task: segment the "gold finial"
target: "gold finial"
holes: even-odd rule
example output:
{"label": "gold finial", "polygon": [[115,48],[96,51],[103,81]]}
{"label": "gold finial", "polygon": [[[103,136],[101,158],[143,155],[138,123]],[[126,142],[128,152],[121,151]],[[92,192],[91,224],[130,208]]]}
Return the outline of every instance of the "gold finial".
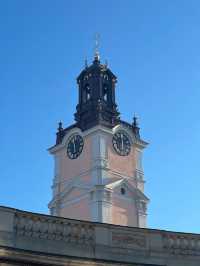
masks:
{"label": "gold finial", "polygon": [[94,47],[95,52],[94,56],[95,60],[99,61],[100,58],[99,53],[99,47],[100,39],[100,35],[101,34],[97,33],[95,35],[95,49]]}

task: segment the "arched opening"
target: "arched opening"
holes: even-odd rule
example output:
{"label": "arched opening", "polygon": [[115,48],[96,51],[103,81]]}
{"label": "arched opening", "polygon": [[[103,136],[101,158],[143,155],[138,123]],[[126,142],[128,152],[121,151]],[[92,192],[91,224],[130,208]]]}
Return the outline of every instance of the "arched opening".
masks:
{"label": "arched opening", "polygon": [[87,85],[89,84],[85,85],[83,92],[83,103],[85,103],[91,99],[91,90],[89,85]]}
{"label": "arched opening", "polygon": [[89,86],[87,86],[86,91],[86,99],[87,101],[90,100],[91,96],[91,90]]}
{"label": "arched opening", "polygon": [[108,89],[107,85],[104,85],[103,90],[103,100],[107,102],[108,100]]}
{"label": "arched opening", "polygon": [[126,192],[125,188],[122,187],[121,190],[121,194],[124,195],[126,194]]}

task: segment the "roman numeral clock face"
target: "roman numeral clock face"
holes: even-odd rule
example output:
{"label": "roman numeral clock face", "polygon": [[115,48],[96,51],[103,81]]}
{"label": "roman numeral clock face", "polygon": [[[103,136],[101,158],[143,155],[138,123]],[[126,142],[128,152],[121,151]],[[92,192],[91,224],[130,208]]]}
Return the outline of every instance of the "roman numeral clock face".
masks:
{"label": "roman numeral clock face", "polygon": [[131,144],[129,139],[127,135],[122,131],[120,131],[115,134],[114,135],[112,140],[113,146],[115,150],[119,155],[123,156],[127,156],[130,152],[131,148]]}
{"label": "roman numeral clock face", "polygon": [[69,139],[67,147],[67,154],[70,159],[76,159],[81,153],[83,149],[84,143],[83,139],[80,135],[76,134],[77,135],[72,135]]}

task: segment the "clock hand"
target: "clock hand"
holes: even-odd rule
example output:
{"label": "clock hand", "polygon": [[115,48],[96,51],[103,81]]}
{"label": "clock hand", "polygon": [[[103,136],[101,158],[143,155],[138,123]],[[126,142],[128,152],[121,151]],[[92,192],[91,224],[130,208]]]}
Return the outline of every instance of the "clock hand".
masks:
{"label": "clock hand", "polygon": [[123,137],[123,136],[124,135],[120,134],[121,140],[121,146],[122,152],[124,148]]}
{"label": "clock hand", "polygon": [[75,141],[73,138],[73,153],[75,153],[76,152]]}

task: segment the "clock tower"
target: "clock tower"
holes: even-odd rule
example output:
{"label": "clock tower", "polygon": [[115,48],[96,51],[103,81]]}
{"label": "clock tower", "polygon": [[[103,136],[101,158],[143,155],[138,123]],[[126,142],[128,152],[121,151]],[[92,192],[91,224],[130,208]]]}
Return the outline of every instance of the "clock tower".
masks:
{"label": "clock tower", "polygon": [[48,150],[52,154],[55,162],[53,183],[52,187],[53,193],[53,197],[49,204],[49,208],[52,215],[84,220],[107,223],[129,226],[146,227],[147,209],[148,199],[144,193],[144,176],[142,164],[142,154],[144,149],[148,143],[141,139],[138,124],[135,116],[133,122],[129,123],[121,120],[119,114],[115,98],[115,87],[117,82],[117,78],[108,67],[106,64],[101,64],[98,52],[96,51],[93,62],[89,67],[87,64],[80,74],[77,79],[79,94],[78,102],[75,114],[75,123],[65,129],[60,122],[59,125],[55,145]]}

